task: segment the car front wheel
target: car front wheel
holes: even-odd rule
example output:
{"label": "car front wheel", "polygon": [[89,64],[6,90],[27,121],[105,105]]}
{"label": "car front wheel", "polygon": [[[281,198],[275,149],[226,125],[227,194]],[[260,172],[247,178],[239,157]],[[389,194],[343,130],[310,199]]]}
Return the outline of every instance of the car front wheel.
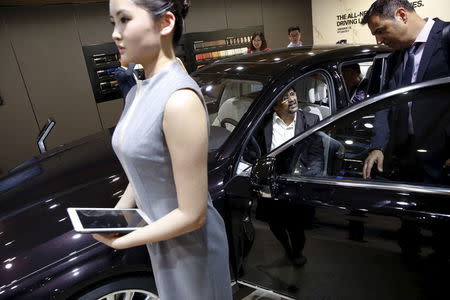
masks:
{"label": "car front wheel", "polygon": [[98,286],[83,294],[74,298],[77,300],[104,300],[117,299],[138,300],[142,299],[151,300],[155,300],[159,299],[156,292],[156,287],[153,278],[149,276],[135,276],[132,277],[117,279]]}

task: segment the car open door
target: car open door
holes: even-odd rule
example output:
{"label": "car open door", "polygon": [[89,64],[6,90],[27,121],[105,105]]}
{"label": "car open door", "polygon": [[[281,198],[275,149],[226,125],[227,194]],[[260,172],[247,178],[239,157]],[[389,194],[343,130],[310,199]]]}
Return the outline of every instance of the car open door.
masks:
{"label": "car open door", "polygon": [[[256,163],[248,180],[257,203],[254,215],[255,238],[253,246],[243,266],[241,281],[268,289],[291,298],[312,298],[316,296],[334,298],[357,299],[366,298],[376,282],[376,296],[383,299],[433,297],[445,291],[449,276],[446,268],[450,252],[449,239],[444,237],[450,235],[450,191],[448,167],[443,167],[448,159],[450,104],[450,80],[447,78],[417,85],[384,94],[348,109],[331,118],[321,126],[311,129]],[[362,172],[364,161],[371,149],[373,132],[379,129],[375,115],[382,110],[394,116],[396,109],[412,101],[413,110],[427,111],[429,115],[416,124],[416,146],[406,150],[421,162],[416,174],[406,174],[396,147],[395,132],[398,120],[385,120],[389,123],[390,133],[386,147],[384,171],[377,173],[373,170],[371,179],[363,179]],[[285,253],[280,230],[276,233],[276,224],[282,226],[290,244],[293,244],[289,227],[296,224],[297,237],[303,235],[304,248],[302,253],[307,259],[307,264],[299,265]],[[429,128],[429,134],[423,137],[419,135],[420,125]],[[258,217],[258,205],[266,206],[264,218]]]}

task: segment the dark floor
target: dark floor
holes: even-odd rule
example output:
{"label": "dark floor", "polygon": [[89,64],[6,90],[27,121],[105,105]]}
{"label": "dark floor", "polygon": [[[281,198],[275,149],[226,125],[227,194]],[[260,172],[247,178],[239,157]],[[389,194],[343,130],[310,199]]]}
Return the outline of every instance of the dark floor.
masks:
{"label": "dark floor", "polygon": [[[405,267],[405,262],[399,251],[393,251],[398,247],[394,242],[385,244],[379,249],[370,248],[368,242],[358,242],[351,241],[345,242],[335,236],[343,233],[339,231],[331,233],[328,240],[320,227],[313,228],[306,231],[306,243],[304,254],[308,260],[304,266],[299,268],[294,266],[284,254],[283,248],[271,233],[266,223],[254,220],[255,241],[245,264],[244,274],[240,280],[251,285],[270,287],[277,293],[296,299],[308,300],[317,299],[331,299],[335,300],[344,299],[423,299],[421,289],[424,280],[415,270]],[[251,300],[275,299],[279,300],[284,299],[270,292],[259,291],[240,285],[240,289],[235,295],[234,300],[240,299]]]}

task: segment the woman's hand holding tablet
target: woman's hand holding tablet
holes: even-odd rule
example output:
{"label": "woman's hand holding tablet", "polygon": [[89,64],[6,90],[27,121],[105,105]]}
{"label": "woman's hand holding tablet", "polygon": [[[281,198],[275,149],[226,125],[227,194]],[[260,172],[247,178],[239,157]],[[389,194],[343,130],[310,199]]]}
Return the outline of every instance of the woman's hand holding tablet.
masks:
{"label": "woman's hand holding tablet", "polygon": [[[149,224],[150,222],[145,214],[139,209],[126,209],[104,208],[68,208],[67,210],[75,231],[82,233],[113,233],[117,234],[122,233],[128,233]],[[101,235],[105,237],[107,235]]]}

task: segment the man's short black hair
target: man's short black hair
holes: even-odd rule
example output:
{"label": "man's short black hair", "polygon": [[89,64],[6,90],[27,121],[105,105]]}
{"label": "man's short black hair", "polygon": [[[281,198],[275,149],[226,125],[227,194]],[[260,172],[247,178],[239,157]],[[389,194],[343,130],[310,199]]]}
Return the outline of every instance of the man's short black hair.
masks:
{"label": "man's short black hair", "polygon": [[294,85],[291,86],[285,90],[286,91],[282,94],[280,96],[277,101],[275,103],[274,105],[277,105],[275,104],[279,102],[278,101],[280,101],[284,96],[284,95],[288,93],[291,88],[297,95],[296,89]]}
{"label": "man's short black hair", "polygon": [[287,89],[283,95],[285,94],[291,89],[296,93],[297,93],[295,85],[290,86],[288,89]]}
{"label": "man's short black hair", "polygon": [[396,10],[401,7],[405,9],[410,12],[415,11],[414,7],[409,1],[405,0],[376,0],[370,7],[362,19],[361,24],[363,25],[367,24],[370,18],[374,15],[379,14],[381,18],[388,19],[394,19]]}
{"label": "man's short black hair", "polygon": [[359,64],[357,63],[353,64],[345,65],[341,68],[344,70],[344,69],[351,70],[352,70],[358,73],[359,74],[361,74],[361,69]]}
{"label": "man's short black hair", "polygon": [[292,26],[288,28],[288,35],[293,31],[299,30],[297,31],[301,32],[299,26]]}

